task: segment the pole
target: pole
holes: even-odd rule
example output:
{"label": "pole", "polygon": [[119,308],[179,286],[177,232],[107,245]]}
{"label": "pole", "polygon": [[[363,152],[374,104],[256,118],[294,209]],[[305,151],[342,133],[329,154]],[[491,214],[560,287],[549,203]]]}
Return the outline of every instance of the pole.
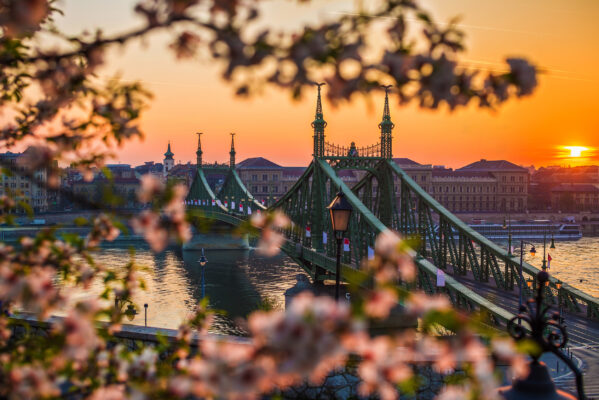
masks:
{"label": "pole", "polygon": [[[523,275],[522,271],[523,265],[523,258],[524,240],[521,240],[520,251],[519,275],[519,308],[518,312],[520,312],[520,308],[522,307],[523,301]],[[518,322],[520,326],[521,324],[521,320],[519,318]]]}
{"label": "pole", "polygon": [[341,255],[341,251],[342,237],[338,237],[336,238],[337,242],[337,252],[336,269],[336,273],[335,294],[335,300],[337,301],[339,300],[340,278],[340,273]]}
{"label": "pole", "polygon": [[205,296],[205,276],[204,269],[205,271],[205,266],[200,267],[202,268],[201,283],[202,281],[201,288],[201,298],[203,299]]}
{"label": "pole", "polygon": [[147,313],[148,305],[146,302],[144,305],[144,317],[145,327],[147,327]]}
{"label": "pole", "polygon": [[543,255],[542,266],[542,270],[545,271],[546,269],[546,234],[547,232],[545,227],[544,233],[543,250],[544,250]]}

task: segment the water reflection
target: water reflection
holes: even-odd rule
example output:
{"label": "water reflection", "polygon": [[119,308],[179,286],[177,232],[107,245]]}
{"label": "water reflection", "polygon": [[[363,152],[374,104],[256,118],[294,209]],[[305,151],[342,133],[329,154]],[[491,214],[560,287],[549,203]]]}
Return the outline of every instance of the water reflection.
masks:
{"label": "water reflection", "polygon": [[[205,254],[208,261],[205,267],[205,292],[209,300],[209,307],[215,310],[223,310],[227,315],[217,315],[212,330],[219,333],[236,334],[243,334],[243,329],[235,322],[257,309],[263,298],[267,297],[281,307],[284,303],[284,291],[295,284],[295,276],[304,271],[285,255],[267,258],[258,254],[253,250],[206,250]],[[158,254],[152,253],[150,249],[141,242],[135,244],[135,263],[145,267],[140,273],[146,285],[146,290],[138,292],[133,299],[140,314],[130,323],[144,325],[144,303],[148,303],[148,325],[172,328],[177,328],[184,319],[191,316],[201,298],[201,267],[199,263],[201,251],[183,251],[173,248]],[[123,246],[109,246],[96,253],[96,261],[122,272],[131,258],[129,247]],[[98,295],[103,288],[101,282],[95,282],[89,292],[77,294],[77,298]]]}
{"label": "water reflection", "polygon": [[[547,253],[551,255],[552,259],[549,270],[550,274],[561,280],[566,282],[583,291],[596,297],[599,297],[599,237],[584,237],[576,241],[555,241],[556,249],[550,249],[550,238],[547,239]],[[525,246],[524,253],[524,260],[540,269],[542,265],[543,255],[543,241],[531,241],[535,246],[537,254],[533,257],[529,252],[531,246]],[[520,241],[514,241],[514,254],[519,257],[520,253]],[[500,243],[507,248],[507,242]]]}

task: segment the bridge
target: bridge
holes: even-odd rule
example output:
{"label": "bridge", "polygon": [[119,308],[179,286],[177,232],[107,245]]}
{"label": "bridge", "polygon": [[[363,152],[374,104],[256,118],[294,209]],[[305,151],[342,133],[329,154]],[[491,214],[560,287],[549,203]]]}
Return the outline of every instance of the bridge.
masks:
{"label": "bridge", "polygon": [[[326,122],[323,115],[321,89],[319,84],[313,128],[313,160],[290,190],[268,207],[257,201],[241,180],[235,168],[234,134],[232,134],[229,166],[214,166],[202,162],[201,134],[198,134],[197,161],[197,174],[191,186],[186,202],[189,208],[200,210],[205,217],[218,220],[232,225],[240,225],[254,212],[281,210],[291,219],[293,225],[284,231],[286,239],[282,250],[299,264],[316,281],[334,278],[336,254],[334,235],[326,208],[338,192],[343,192],[354,209],[346,238],[350,241],[342,257],[342,278],[351,276],[360,266],[362,260],[372,256],[376,236],[390,228],[407,237],[417,237],[415,261],[418,271],[416,285],[427,293],[443,292],[449,297],[456,308],[468,311],[481,311],[488,314],[493,324],[502,327],[517,312],[519,284],[530,279],[533,283],[530,289],[526,284],[522,289],[527,299],[536,286],[537,268],[525,262],[522,266],[523,281],[519,276],[519,258],[479,234],[446,209],[415,182],[392,160],[392,134],[394,127],[390,114],[388,92],[386,88],[382,120],[379,124],[380,136],[378,143],[364,147],[336,145],[325,140]],[[584,327],[590,324],[599,330],[599,300],[564,282],[558,290],[558,280],[551,276],[547,294],[547,302],[564,305],[565,313],[580,325],[579,332],[585,343]],[[349,188],[337,174],[343,170],[363,171],[361,181]],[[218,191],[210,186],[207,177],[215,173],[224,175],[224,182]],[[445,287],[436,287],[436,279],[439,269],[445,273]]]}

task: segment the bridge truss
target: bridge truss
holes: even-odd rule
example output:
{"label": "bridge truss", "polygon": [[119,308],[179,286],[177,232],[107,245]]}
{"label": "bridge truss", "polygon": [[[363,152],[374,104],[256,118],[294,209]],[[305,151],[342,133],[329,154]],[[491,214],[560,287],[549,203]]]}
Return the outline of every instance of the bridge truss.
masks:
{"label": "bridge truss", "polygon": [[[354,151],[355,145],[350,147],[347,154],[332,149],[324,140],[324,128],[327,123],[323,120],[319,85],[316,118],[312,125],[314,129],[315,152],[313,160],[291,189],[267,210],[281,210],[291,219],[292,225],[284,232],[286,240],[281,249],[304,268],[315,281],[334,279],[336,252],[335,239],[326,207],[339,192],[343,192],[353,209],[342,257],[342,275],[347,277],[359,271],[362,261],[372,255],[376,238],[381,233],[389,229],[417,239],[414,260],[418,270],[417,285],[427,293],[444,292],[456,307],[469,311],[485,311],[498,326],[504,324],[514,315],[470,288],[480,284],[493,287],[507,296],[517,296],[518,286],[530,278],[534,283],[531,290],[524,284],[523,290],[527,299],[536,285],[537,268],[527,263],[522,264],[523,280],[519,273],[519,259],[475,231],[446,209],[416,183],[392,160],[390,143],[393,124],[390,119],[387,94],[381,125],[381,140],[377,145]],[[244,186],[235,169],[233,142],[232,160],[221,189],[215,194],[207,183],[206,175],[211,169],[200,164],[188,196],[188,206],[202,209],[207,217],[217,219],[238,226],[253,212],[265,209]],[[599,300],[565,283],[558,291],[556,278],[551,277],[547,291],[547,301],[564,305],[571,312],[592,319],[599,319]],[[362,170],[363,178],[351,189],[338,175],[339,170]],[[445,287],[436,287],[436,280],[439,269],[445,272]]]}

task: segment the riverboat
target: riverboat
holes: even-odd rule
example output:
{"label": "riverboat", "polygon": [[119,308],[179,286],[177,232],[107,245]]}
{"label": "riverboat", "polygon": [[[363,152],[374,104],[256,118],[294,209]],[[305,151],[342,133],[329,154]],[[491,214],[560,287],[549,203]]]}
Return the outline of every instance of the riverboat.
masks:
{"label": "riverboat", "polygon": [[579,240],[582,236],[582,231],[580,225],[573,223],[557,223],[546,220],[534,220],[536,221],[526,222],[522,221],[514,222],[507,221],[506,224],[502,224],[486,223],[483,221],[477,223],[469,224],[472,229],[491,240],[507,240],[510,233],[513,240],[530,240],[541,241],[545,238],[559,240]]}

